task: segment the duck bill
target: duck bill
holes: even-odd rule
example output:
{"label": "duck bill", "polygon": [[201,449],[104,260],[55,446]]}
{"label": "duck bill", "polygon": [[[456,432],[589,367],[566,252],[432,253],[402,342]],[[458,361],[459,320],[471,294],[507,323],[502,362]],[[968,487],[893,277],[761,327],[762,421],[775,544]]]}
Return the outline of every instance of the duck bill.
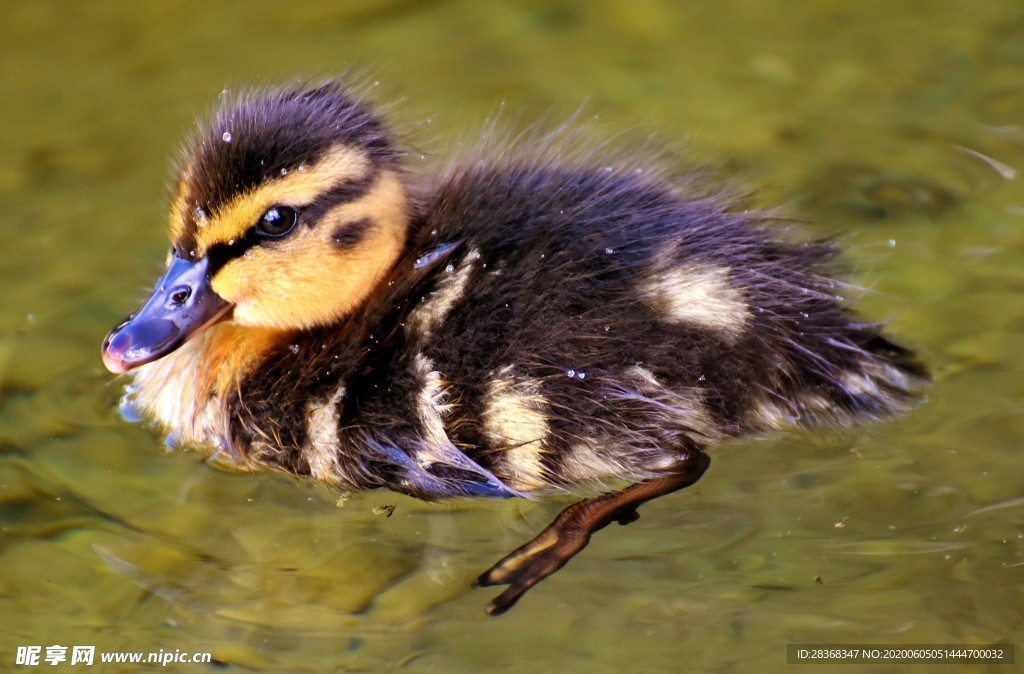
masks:
{"label": "duck bill", "polygon": [[176,256],[172,260],[165,275],[158,281],[151,295],[142,308],[131,315],[108,334],[103,343],[102,355],[105,366],[112,372],[119,374],[158,359],[174,351],[193,335],[227,317],[233,305],[220,298],[212,289],[208,272],[207,258],[192,262]]}

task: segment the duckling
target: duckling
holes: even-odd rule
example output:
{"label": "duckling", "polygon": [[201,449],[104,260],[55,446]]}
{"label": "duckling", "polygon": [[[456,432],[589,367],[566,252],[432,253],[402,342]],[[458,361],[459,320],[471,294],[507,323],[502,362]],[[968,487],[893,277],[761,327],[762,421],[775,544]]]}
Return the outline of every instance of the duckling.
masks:
{"label": "duckling", "polygon": [[522,150],[504,152],[492,162],[457,163],[427,187],[403,163],[404,153],[376,113],[341,81],[231,97],[202,125],[182,156],[170,209],[170,249],[166,271],[143,306],[111,331],[102,344],[103,361],[110,372],[130,374],[129,403],[185,445],[241,470],[273,469],[302,475],[342,490],[385,488],[424,499],[476,496],[519,498],[599,486],[604,491],[567,507],[544,531],[479,576],[476,586],[508,585],[487,607],[489,614],[501,614],[585,547],[593,533],[612,522],[630,523],[642,503],[694,484],[709,467],[708,447],[767,429],[837,425],[890,416],[910,407],[929,375],[912,353],[883,336],[879,324],[859,321],[844,307],[829,262],[835,251],[827,242],[789,242],[772,235],[761,218],[642,171],[593,168]]}

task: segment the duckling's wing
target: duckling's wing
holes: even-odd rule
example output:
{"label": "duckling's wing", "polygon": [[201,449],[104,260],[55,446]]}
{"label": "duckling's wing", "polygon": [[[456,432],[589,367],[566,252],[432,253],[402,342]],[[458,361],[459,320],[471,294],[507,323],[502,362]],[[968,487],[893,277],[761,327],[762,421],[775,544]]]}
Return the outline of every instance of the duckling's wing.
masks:
{"label": "duckling's wing", "polygon": [[[369,439],[365,444],[378,459],[391,464],[398,469],[399,481],[404,482],[403,491],[415,494],[422,498],[438,498],[468,496],[511,497],[524,495],[507,486],[493,474],[468,457],[449,442],[413,449],[401,449],[387,442]],[[414,460],[413,457],[430,456],[430,463]]]}

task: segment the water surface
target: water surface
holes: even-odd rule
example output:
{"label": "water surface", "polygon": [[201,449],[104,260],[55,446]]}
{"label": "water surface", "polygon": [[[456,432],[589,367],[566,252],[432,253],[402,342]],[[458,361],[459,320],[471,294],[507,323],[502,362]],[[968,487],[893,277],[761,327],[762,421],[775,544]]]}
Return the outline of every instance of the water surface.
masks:
{"label": "water surface", "polygon": [[[784,669],[787,643],[986,643],[1017,640],[1024,624],[1024,479],[1019,453],[1024,430],[1024,79],[1024,11],[1011,2],[753,2],[524,2],[423,1],[252,3],[42,2],[8,4],[0,31],[0,117],[5,147],[0,159],[0,284],[0,667],[11,668],[17,645],[94,645],[105,651],[207,650],[230,671],[757,671]],[[474,576],[545,525],[566,504],[469,501],[430,505],[381,491],[348,498],[287,476],[220,473],[189,452],[169,451],[145,424],[125,424],[114,411],[122,384],[103,371],[97,349],[104,333],[142,298],[162,264],[168,164],[185,133],[225,87],[336,73],[351,66],[367,73],[367,86],[430,165],[469,139],[491,114],[514,126],[539,116],[586,118],[604,132],[648,138],[712,169],[754,207],[777,206],[815,236],[841,235],[854,280],[867,289],[858,306],[924,355],[938,376],[925,404],[905,420],[835,437],[780,435],[717,449],[711,470],[695,488],[647,505],[638,523],[599,534],[589,549],[500,620],[482,615],[490,591],[468,589]],[[394,504],[391,518],[373,513]]]}

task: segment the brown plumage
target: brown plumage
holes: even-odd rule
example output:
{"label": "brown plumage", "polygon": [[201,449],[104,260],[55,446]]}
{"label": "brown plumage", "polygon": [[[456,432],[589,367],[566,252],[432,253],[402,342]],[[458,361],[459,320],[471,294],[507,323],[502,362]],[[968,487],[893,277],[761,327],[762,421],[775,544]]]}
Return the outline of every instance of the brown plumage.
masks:
{"label": "brown plumage", "polygon": [[477,582],[511,586],[488,607],[497,614],[578,552],[593,532],[612,521],[629,522],[642,502],[694,483],[709,465],[705,447],[766,428],[839,424],[889,416],[908,407],[927,375],[909,352],[884,338],[877,324],[855,321],[844,307],[830,269],[831,247],[820,243],[787,243],[773,236],[751,215],[633,169],[592,168],[513,150],[494,161],[457,164],[428,189],[411,190],[401,153],[375,115],[338,83],[318,87],[245,95],[220,108],[185,152],[171,213],[172,252],[167,273],[143,308],[111,332],[104,344],[104,361],[113,372],[132,372],[131,403],[183,443],[246,469],[268,467],[305,475],[344,489],[384,487],[427,499],[473,495],[511,497],[624,480],[635,485],[572,505],[541,535],[494,566]]}

